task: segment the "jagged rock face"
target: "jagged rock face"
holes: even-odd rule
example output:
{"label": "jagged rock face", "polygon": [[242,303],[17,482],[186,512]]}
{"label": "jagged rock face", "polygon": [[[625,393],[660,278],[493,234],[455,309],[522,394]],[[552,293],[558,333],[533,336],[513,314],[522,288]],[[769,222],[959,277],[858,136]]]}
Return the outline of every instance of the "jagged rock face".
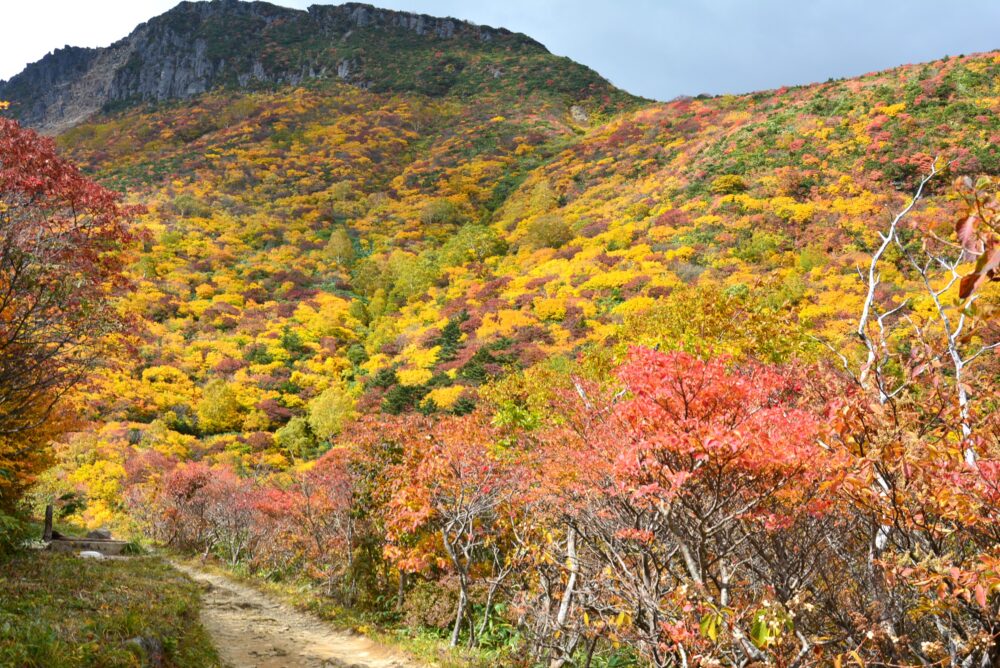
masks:
{"label": "jagged rock face", "polygon": [[38,120],[50,115],[63,116],[67,114],[66,106],[73,106],[69,99],[74,97],[73,92],[74,84],[87,74],[100,54],[100,50],[75,47],[66,47],[46,56],[44,60],[45,67],[30,67],[6,84],[0,84],[0,99],[12,100],[20,104],[16,110],[22,119]]}
{"label": "jagged rock face", "polygon": [[[392,44],[415,37],[420,40],[405,43],[411,48],[436,49],[445,40],[546,53],[545,47],[523,35],[455,20],[381,9],[355,3],[333,6],[312,6],[305,12],[258,2],[215,0],[211,2],[186,2],[136,28],[129,36],[108,47],[99,49],[67,48],[55,51],[7,82],[0,82],[0,99],[11,101],[14,114],[24,123],[53,134],[82,121],[97,112],[131,104],[187,98],[221,86],[244,88],[297,83],[317,77],[335,77],[360,86],[391,89],[399,84],[382,77],[393,57]],[[419,79],[407,88],[434,95],[446,92],[450,80],[445,76],[421,91]]]}

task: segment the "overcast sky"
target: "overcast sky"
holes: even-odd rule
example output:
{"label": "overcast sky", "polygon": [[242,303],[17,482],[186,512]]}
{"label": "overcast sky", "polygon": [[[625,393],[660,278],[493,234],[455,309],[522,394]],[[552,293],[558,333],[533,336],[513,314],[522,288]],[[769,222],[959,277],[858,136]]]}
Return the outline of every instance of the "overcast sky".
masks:
{"label": "overcast sky", "polygon": [[[710,0],[379,0],[372,4],[436,15],[446,15],[523,32],[544,43],[553,52],[583,62],[628,91],[663,101],[683,94],[742,92],[856,75],[901,64],[1000,48],[1000,0]],[[178,0],[5,0],[0,30],[0,79],[10,77],[51,50],[65,45],[104,46],[129,33],[137,24],[174,6]],[[278,0],[276,4],[304,8],[317,0]]]}

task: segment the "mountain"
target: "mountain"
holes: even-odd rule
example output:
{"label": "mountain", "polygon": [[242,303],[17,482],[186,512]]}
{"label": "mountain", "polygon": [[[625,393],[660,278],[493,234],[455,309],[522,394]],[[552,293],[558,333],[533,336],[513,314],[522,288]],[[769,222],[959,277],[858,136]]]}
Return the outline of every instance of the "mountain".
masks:
{"label": "mountain", "polygon": [[[618,356],[628,344],[689,345],[700,337],[669,319],[688,308],[797,331],[794,355],[816,357],[817,340],[842,341],[863,294],[855,273],[884,219],[909,195],[935,155],[950,159],[949,175],[929,185],[928,205],[913,216],[948,222],[958,206],[945,185],[954,175],[1000,174],[1000,118],[993,83],[1000,75],[1000,55],[989,53],[906,66],[846,80],[740,95],[649,103],[622,93],[585,67],[553,56],[531,39],[508,31],[357,5],[290,10],[261,3],[183,3],[106,50],[60,50],[11,80],[0,94],[15,101],[15,114],[60,133],[59,148],[104,183],[145,204],[147,238],[132,267],[135,290],[122,304],[138,323],[130,349],[140,353],[111,368],[86,403],[91,417],[111,425],[193,439],[184,452],[234,459],[246,467],[287,465],[289,425],[303,424],[327,389],[341,385],[359,411],[468,412],[497,379],[599,349]],[[776,359],[793,353],[764,331],[746,334]],[[225,420],[210,416],[206,397],[222,389],[230,399]],[[306,451],[321,449],[326,439],[308,434]]]}
{"label": "mountain", "polygon": [[[465,411],[477,403],[480,388],[511,372],[637,341],[675,346],[687,338],[662,320],[695,290],[723,296],[725,314],[755,308],[753,322],[779,320],[805,336],[796,355],[816,356],[815,335],[842,341],[862,296],[855,269],[873,243],[876,227],[908,196],[936,154],[951,159],[950,176],[930,185],[927,215],[948,222],[958,204],[946,188],[952,175],[1000,174],[998,104],[991,85],[1000,74],[1000,57],[984,54],[898,68],[848,80],[751,94],[648,104],[587,125],[568,112],[566,98],[543,87],[487,88],[474,95],[438,95],[352,86],[334,79],[253,91],[224,86],[180,104],[140,105],[100,115],[59,135],[59,146],[98,178],[146,203],[150,238],[135,264],[136,291],[124,306],[140,317],[139,361],[113,375],[89,406],[101,419],[156,425],[201,438],[196,447],[238,456],[245,465],[284,453],[278,435],[290,419],[303,418],[334,378],[347,385],[364,411]],[[204,391],[221,383],[237,398],[224,426],[198,417]]]}
{"label": "mountain", "polygon": [[[999,582],[995,565],[1000,358],[986,353],[999,336],[1000,281],[981,285],[972,308],[959,297],[959,279],[973,268],[926,259],[940,248],[958,261],[987,243],[969,228],[995,223],[996,197],[983,198],[977,219],[965,198],[1000,175],[1000,52],[949,58],[808,86],[652,103],[621,92],[589,70],[507,31],[354,5],[294,11],[259,3],[182,4],[106,50],[59,50],[2,87],[20,118],[57,135],[54,144],[89,176],[142,205],[118,307],[129,327],[107,334],[112,356],[68,401],[77,430],[53,446],[53,467],[38,477],[37,498],[59,499],[67,521],[134,531],[293,586],[304,603],[328,609],[332,600],[410,627],[396,637],[466,637],[471,665],[677,665],[692,662],[828,665],[848,656],[874,665],[995,664]],[[869,293],[862,274],[879,246],[878,283]],[[882,235],[920,186],[922,195],[888,237]],[[872,546],[891,531],[884,548],[874,573]],[[875,314],[859,338],[859,313]]]}
{"label": "mountain", "polygon": [[215,89],[258,90],[325,80],[337,80],[380,92],[473,96],[495,89],[547,90],[564,97],[568,103],[593,108],[634,104],[637,99],[614,88],[589,68],[549,53],[544,46],[524,35],[452,19],[381,9],[365,4],[315,5],[304,11],[258,2],[215,0],[208,2],[186,2],[136,28],[130,35],[106,48],[91,49],[71,47],[56,50],[0,86],[0,98],[11,102],[14,115],[26,124],[55,133],[97,113],[147,103],[187,99]]}

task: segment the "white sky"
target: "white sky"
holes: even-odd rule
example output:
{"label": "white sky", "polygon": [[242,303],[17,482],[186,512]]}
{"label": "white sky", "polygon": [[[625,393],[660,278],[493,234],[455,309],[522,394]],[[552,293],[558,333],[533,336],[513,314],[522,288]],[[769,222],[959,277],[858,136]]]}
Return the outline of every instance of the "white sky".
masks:
{"label": "white sky", "polygon": [[[1000,0],[685,0],[370,0],[373,4],[441,16],[448,15],[523,32],[545,44],[553,52],[584,63],[630,92],[667,100],[679,94],[741,92],[856,75],[901,64],[1000,48]],[[0,15],[0,79],[9,78],[50,51],[63,45],[104,46],[128,34],[136,25],[175,6],[178,0],[3,0]],[[318,0],[277,0],[275,4],[303,8]]]}

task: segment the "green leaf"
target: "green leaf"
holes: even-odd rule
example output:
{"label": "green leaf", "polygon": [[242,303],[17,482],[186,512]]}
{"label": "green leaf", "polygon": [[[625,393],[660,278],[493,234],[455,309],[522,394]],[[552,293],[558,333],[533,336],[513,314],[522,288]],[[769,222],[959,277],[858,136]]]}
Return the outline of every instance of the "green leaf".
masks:
{"label": "green leaf", "polygon": [[716,613],[711,612],[705,614],[700,621],[700,632],[702,636],[707,638],[714,642],[718,636],[718,630],[722,622],[722,616]]}
{"label": "green leaf", "polygon": [[769,644],[770,636],[770,632],[764,615],[758,613],[751,627],[750,634],[751,641],[759,648],[764,648]]}

